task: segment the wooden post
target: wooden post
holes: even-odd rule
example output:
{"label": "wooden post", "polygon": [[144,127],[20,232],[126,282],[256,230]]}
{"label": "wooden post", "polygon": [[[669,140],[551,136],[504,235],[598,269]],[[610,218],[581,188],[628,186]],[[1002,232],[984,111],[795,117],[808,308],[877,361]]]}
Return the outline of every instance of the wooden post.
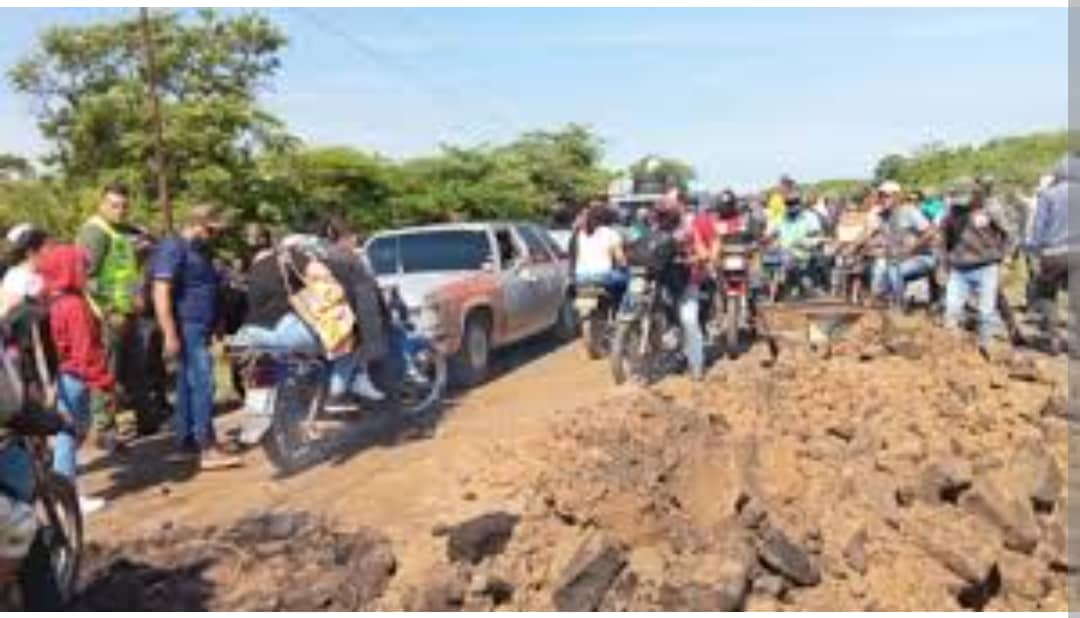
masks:
{"label": "wooden post", "polygon": [[151,35],[148,9],[144,7],[140,9],[140,26],[147,76],[147,94],[150,104],[155,143],[155,170],[157,178],[158,197],[166,233],[172,232],[173,228],[172,206],[168,190],[167,175],[163,136],[163,126],[159,98],[157,90],[157,79],[153,39]]}

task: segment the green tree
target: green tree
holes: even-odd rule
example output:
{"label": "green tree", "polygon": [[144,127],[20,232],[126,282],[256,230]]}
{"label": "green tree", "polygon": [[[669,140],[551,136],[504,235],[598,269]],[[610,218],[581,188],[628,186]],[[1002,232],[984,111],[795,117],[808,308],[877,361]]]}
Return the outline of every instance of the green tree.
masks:
{"label": "green tree", "polygon": [[28,159],[17,155],[0,153],[0,180],[29,180],[34,178],[36,174],[32,165]]}
{"label": "green tree", "polygon": [[522,166],[535,189],[544,195],[552,208],[559,205],[576,206],[585,203],[591,197],[603,192],[614,177],[613,173],[601,167],[604,152],[602,141],[587,128],[581,125],[571,124],[557,131],[536,131],[527,133],[496,151],[496,155],[512,159],[508,164]]}
{"label": "green tree", "polygon": [[634,191],[640,193],[656,193],[670,187],[676,187],[684,191],[688,190],[690,181],[694,179],[696,174],[692,166],[678,159],[661,157],[654,155],[647,155],[629,166],[629,173],[633,183]]}
{"label": "green tree", "polygon": [[[286,148],[291,142],[279,121],[256,105],[257,90],[276,72],[286,38],[267,18],[253,13],[224,17],[212,10],[200,10],[189,20],[174,12],[156,13],[151,17],[151,30],[157,51],[157,69],[165,129],[167,169],[171,192],[182,202],[208,198],[245,211],[254,206],[244,201],[257,178],[255,160],[261,152]],[[42,34],[37,48],[8,72],[15,90],[32,99],[40,130],[53,149],[44,161],[56,168],[70,182],[90,185],[113,179],[129,182],[140,198],[154,194],[152,157],[153,139],[146,101],[147,77],[135,18],[91,25],[52,27]]]}

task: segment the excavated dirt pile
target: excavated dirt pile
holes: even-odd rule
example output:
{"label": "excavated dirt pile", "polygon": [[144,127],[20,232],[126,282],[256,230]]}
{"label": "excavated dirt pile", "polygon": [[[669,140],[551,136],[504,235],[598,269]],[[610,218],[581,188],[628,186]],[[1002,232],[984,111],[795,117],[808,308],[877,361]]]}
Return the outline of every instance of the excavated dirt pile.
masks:
{"label": "excavated dirt pile", "polygon": [[827,354],[789,345],[770,367],[758,349],[737,361],[722,361],[703,385],[675,379],[652,389],[621,390],[595,406],[553,411],[548,428],[504,445],[507,454],[492,465],[478,464],[473,480],[479,516],[421,531],[406,541],[426,561],[394,577],[395,559],[387,543],[373,532],[337,533],[320,520],[299,514],[266,514],[223,531],[174,529],[132,545],[91,552],[87,591],[79,606],[88,609],[166,609],[657,610],[1065,610],[1069,565],[1066,548],[1067,380],[1064,360],[997,355],[985,360],[971,344],[921,321],[884,326],[866,317]]}
{"label": "excavated dirt pile", "polygon": [[381,595],[397,566],[388,542],[374,531],[363,529],[348,533],[334,530],[327,522],[300,512],[268,512],[249,516],[227,530],[173,527],[121,547],[88,546],[84,564],[85,588],[74,609],[86,611],[266,611],[321,610],[353,611],[366,610]]}
{"label": "excavated dirt pile", "polygon": [[515,593],[500,603],[512,609],[611,610],[837,610],[1066,609],[1067,572],[1065,493],[1067,456],[1064,361],[1006,355],[984,360],[971,345],[926,323],[894,324],[885,340],[880,325],[867,318],[825,358],[797,347],[786,349],[775,366],[766,369],[755,355],[721,367],[705,385],[692,386],[676,381],[657,389],[622,394],[599,406],[560,413],[551,434],[526,449],[543,457],[523,494],[521,519],[504,551],[473,566],[455,568],[466,610],[498,606],[482,595],[466,594],[493,579],[510,583]]}

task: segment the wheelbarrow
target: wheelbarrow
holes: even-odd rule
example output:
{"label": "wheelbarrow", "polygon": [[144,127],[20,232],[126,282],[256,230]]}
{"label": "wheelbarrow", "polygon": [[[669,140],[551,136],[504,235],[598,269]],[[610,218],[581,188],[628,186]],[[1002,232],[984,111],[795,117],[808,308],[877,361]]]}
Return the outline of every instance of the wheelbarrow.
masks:
{"label": "wheelbarrow", "polygon": [[880,314],[882,309],[855,305],[836,297],[825,297],[782,304],[767,307],[768,312],[785,312],[799,315],[806,319],[805,333],[784,338],[803,340],[815,351],[827,358],[831,353],[833,344],[839,339],[857,322],[866,315],[871,313]]}

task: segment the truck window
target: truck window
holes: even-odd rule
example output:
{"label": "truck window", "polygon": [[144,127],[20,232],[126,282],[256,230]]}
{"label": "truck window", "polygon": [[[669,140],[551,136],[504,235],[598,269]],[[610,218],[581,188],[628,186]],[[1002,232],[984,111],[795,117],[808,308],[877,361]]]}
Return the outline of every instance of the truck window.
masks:
{"label": "truck window", "polygon": [[511,268],[519,262],[522,257],[522,253],[509,229],[504,228],[496,230],[496,241],[498,246],[502,268],[505,269]]}
{"label": "truck window", "polygon": [[547,246],[540,237],[534,227],[527,225],[515,226],[519,235],[523,238],[533,263],[548,263],[554,260]]}
{"label": "truck window", "polygon": [[491,246],[486,233],[479,230],[442,230],[390,235],[373,239],[366,248],[370,265],[376,275],[388,275],[427,272],[481,270],[492,264]]}

